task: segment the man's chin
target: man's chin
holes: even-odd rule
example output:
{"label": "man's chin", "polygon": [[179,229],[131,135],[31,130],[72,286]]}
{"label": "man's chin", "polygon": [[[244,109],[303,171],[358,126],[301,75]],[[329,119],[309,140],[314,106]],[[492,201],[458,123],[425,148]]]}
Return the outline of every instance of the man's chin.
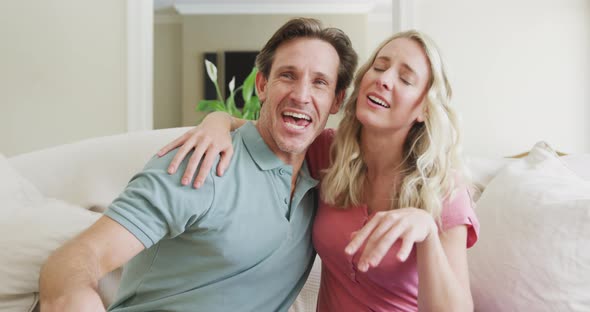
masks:
{"label": "man's chin", "polygon": [[292,142],[282,142],[277,145],[282,152],[295,155],[298,154],[304,154],[307,150],[311,142],[307,143],[307,142],[296,143]]}

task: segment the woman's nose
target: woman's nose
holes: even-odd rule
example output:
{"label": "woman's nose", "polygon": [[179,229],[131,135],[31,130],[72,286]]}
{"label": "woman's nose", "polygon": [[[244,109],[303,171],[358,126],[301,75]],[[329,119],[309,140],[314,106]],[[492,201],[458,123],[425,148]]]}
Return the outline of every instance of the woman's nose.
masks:
{"label": "woman's nose", "polygon": [[393,75],[390,71],[385,71],[380,74],[376,81],[378,87],[382,87],[388,91],[391,91],[393,87]]}

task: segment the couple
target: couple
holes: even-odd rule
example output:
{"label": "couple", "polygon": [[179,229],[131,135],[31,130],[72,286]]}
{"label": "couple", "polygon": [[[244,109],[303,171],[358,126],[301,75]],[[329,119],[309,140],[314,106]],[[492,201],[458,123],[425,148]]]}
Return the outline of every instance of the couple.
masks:
{"label": "couple", "polygon": [[[314,19],[293,19],[276,32],[258,55],[256,87],[263,104],[257,124],[246,123],[232,134],[233,157],[224,156],[217,169],[227,168],[222,179],[210,172],[216,148],[206,152],[197,181],[198,191],[178,185],[182,170],[191,177],[208,144],[198,144],[189,161],[176,166],[199,137],[211,137],[199,130],[172,143],[189,142],[175,154],[153,159],[133,179],[100,220],[82,234],[56,251],[42,268],[41,281],[41,311],[101,311],[96,288],[98,278],[127,262],[117,299],[109,311],[286,311],[303,285],[315,256],[311,241],[322,258],[323,272],[318,311],[440,311],[472,310],[465,249],[476,241],[477,224],[461,174],[457,151],[458,134],[454,117],[448,106],[450,91],[440,58],[430,42],[418,33],[403,33],[386,42],[358,72],[353,93],[346,106],[346,114],[337,132],[323,129],[329,114],[338,112],[357,62],[347,35],[333,28],[324,28]],[[213,115],[208,122],[222,129],[227,116]],[[176,174],[168,175],[165,170],[171,162]],[[217,135],[228,130],[212,130]]]}

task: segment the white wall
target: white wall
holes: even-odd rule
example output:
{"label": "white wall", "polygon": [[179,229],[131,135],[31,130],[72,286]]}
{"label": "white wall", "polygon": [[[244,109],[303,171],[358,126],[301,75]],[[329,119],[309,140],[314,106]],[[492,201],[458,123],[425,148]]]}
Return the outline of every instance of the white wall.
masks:
{"label": "white wall", "polygon": [[181,32],[182,28],[181,23],[172,20],[168,22],[156,22],[154,29],[154,129],[177,127],[181,125],[182,91],[182,39]]}
{"label": "white wall", "polygon": [[455,93],[454,102],[463,117],[465,152],[472,155],[485,155],[494,156],[515,154],[528,150],[537,140],[545,140],[553,147],[568,153],[590,152],[590,1],[586,0],[501,0],[489,1],[452,0],[440,1],[415,0],[415,26],[431,35],[440,47],[449,69]]}
{"label": "white wall", "polygon": [[126,132],[126,2],[119,0],[90,1],[86,0],[53,0],[49,1],[3,1],[0,7],[0,153],[11,155],[91,137]]}

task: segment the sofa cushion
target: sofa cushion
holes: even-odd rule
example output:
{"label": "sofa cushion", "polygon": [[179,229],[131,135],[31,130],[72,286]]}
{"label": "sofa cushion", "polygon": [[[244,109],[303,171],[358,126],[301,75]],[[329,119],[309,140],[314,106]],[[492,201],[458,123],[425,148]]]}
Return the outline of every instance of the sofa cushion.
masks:
{"label": "sofa cushion", "polygon": [[586,248],[590,240],[590,182],[583,179],[568,168],[547,144],[540,142],[533,148],[528,156],[508,163],[489,183],[477,204],[477,211],[481,225],[480,241],[468,254],[471,283],[476,311],[581,311],[590,307],[590,249]]}
{"label": "sofa cushion", "polygon": [[173,128],[159,130],[135,132],[111,136],[93,138],[69,144],[61,145],[12,157],[8,160],[20,174],[35,185],[45,196],[61,199],[73,204],[102,211],[120,194],[134,174],[140,171],[151,157],[164,145],[185,132],[189,128]]}
{"label": "sofa cushion", "polygon": [[0,153],[0,249],[3,253],[0,262],[0,311],[31,311],[37,300],[39,272],[42,264],[53,250],[95,222],[101,215],[56,199],[46,198],[30,183],[23,178],[9,165],[7,160]]}

